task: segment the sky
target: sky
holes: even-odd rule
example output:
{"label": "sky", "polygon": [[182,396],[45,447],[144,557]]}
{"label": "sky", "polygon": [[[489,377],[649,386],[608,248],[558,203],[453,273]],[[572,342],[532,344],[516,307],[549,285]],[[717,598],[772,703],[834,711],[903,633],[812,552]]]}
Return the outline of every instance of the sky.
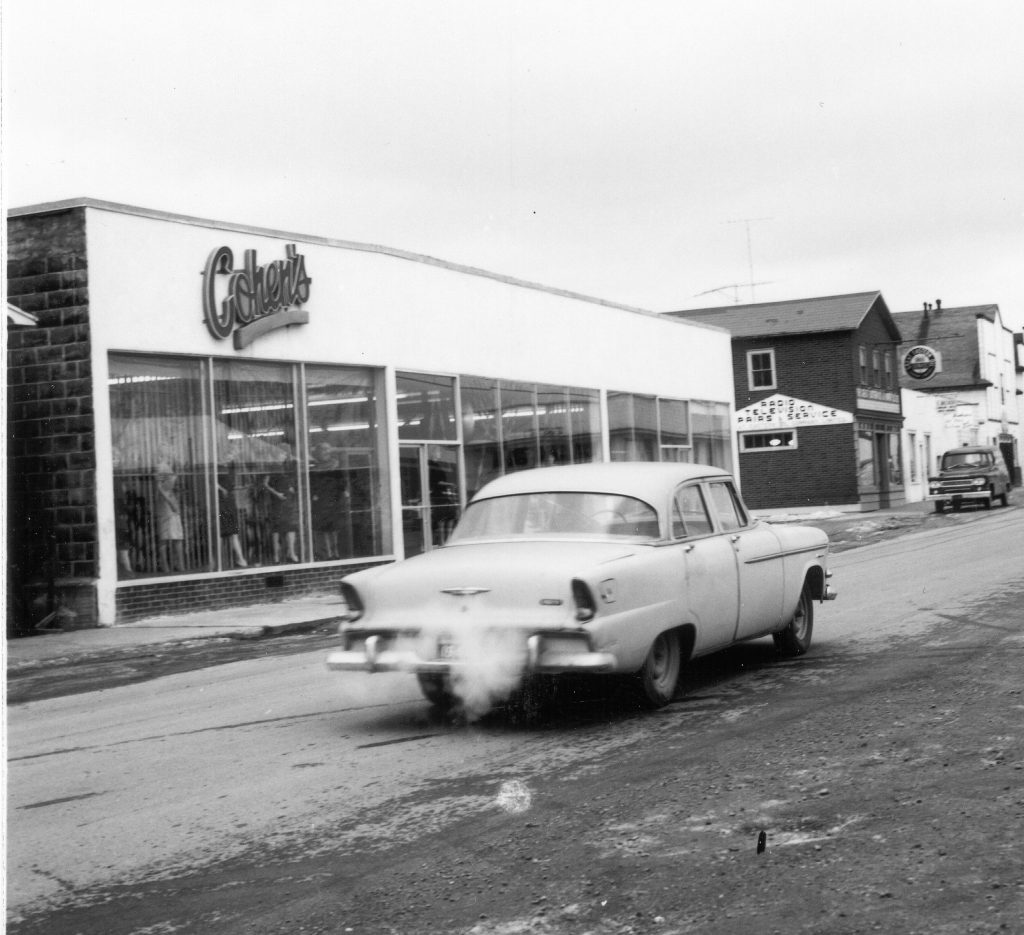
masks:
{"label": "sky", "polygon": [[222,221],[398,248],[656,311],[880,290],[891,311],[913,310],[941,298],[944,307],[997,303],[1008,327],[1024,328],[1024,5],[1018,0],[866,0],[856,3],[821,0],[314,0],[149,0],[143,3],[67,0],[2,0],[3,199],[8,208],[83,196]]}

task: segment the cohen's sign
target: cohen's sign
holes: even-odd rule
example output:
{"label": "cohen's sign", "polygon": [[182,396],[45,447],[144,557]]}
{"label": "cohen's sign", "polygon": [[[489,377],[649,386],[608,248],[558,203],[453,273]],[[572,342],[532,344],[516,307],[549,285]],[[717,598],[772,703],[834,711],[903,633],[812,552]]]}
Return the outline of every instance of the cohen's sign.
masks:
{"label": "cohen's sign", "polygon": [[273,261],[262,266],[258,264],[256,250],[245,250],[242,266],[235,269],[233,252],[228,246],[221,246],[210,253],[203,274],[203,309],[206,326],[213,337],[221,341],[233,335],[234,347],[241,350],[257,338],[273,330],[291,325],[309,323],[309,313],[300,307],[309,299],[311,279],[306,273],[304,256],[297,253],[294,243],[285,247],[285,259]]}

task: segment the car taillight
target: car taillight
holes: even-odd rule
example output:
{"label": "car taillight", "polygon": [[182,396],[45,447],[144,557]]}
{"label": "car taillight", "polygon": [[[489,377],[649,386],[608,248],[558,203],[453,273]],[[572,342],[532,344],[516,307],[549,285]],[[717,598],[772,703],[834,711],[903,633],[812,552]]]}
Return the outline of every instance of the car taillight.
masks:
{"label": "car taillight", "polygon": [[359,619],[364,614],[364,608],[361,600],[355,588],[350,584],[342,582],[340,586],[342,600],[346,606],[341,615],[345,623],[350,623]]}
{"label": "car taillight", "polygon": [[587,622],[595,616],[597,607],[592,593],[586,583],[579,579],[572,579],[572,592],[576,608],[575,619],[580,622]]}

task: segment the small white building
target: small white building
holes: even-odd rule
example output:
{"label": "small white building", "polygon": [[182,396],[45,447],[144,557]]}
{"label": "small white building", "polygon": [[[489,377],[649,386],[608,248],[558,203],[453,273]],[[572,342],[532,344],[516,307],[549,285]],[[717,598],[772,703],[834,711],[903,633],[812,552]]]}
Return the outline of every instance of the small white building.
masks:
{"label": "small white building", "polygon": [[1016,485],[1021,482],[1022,414],[1024,363],[1021,358],[1021,336],[1004,325],[997,304],[944,308],[939,301],[918,311],[897,313],[894,317],[902,336],[900,377],[904,418],[904,474],[908,501],[920,501],[926,496],[928,475],[935,472],[943,451],[966,445],[990,445],[1000,449]]}

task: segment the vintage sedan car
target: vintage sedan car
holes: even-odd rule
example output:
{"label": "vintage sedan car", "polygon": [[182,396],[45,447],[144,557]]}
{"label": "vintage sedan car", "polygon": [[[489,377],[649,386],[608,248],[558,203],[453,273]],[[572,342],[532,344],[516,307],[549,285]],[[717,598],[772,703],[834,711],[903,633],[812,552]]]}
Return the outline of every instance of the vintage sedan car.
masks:
{"label": "vintage sedan car", "polygon": [[770,525],[750,517],[729,474],[715,467],[675,463],[606,463],[540,468],[504,476],[489,483],[472,499],[446,545],[427,554],[345,576],[340,587],[346,607],[340,630],[344,648],[327,656],[330,670],[414,672],[427,699],[441,706],[460,704],[480,710],[509,697],[531,677],[577,673],[629,676],[643,702],[656,708],[672,700],[684,663],[742,641],[771,634],[783,655],[806,653],[812,638],[814,601],[833,600],[827,565],[829,545],[826,533],[814,528]]}

